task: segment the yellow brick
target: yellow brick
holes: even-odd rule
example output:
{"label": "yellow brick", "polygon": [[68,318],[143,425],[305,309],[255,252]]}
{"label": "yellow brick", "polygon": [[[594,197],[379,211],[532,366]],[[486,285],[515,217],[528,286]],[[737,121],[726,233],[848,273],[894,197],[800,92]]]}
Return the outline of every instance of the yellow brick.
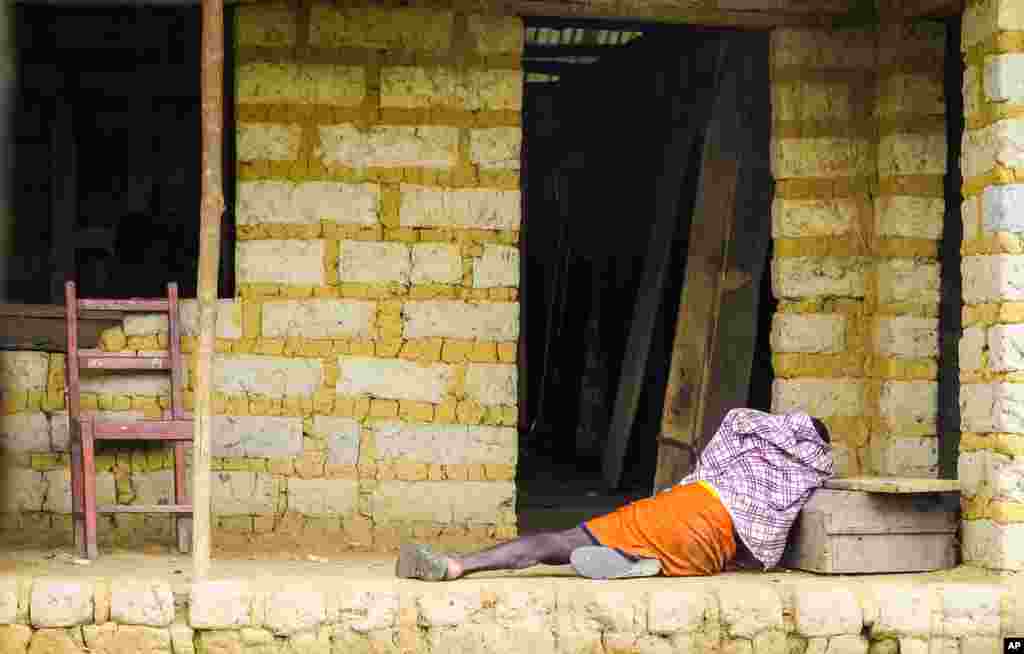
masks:
{"label": "yellow brick", "polygon": [[183,401],[184,407],[186,411],[195,411],[195,397],[194,392],[190,391],[185,391],[183,394]]}
{"label": "yellow brick", "polygon": [[156,335],[139,336],[132,336],[127,338],[126,349],[128,350],[141,351],[151,351],[159,349],[159,342]]}
{"label": "yellow brick", "polygon": [[294,462],[290,457],[285,459],[267,459],[267,469],[270,474],[288,476],[293,475],[295,471]]}
{"label": "yellow brick", "polygon": [[302,299],[311,298],[313,295],[313,286],[288,285],[283,287],[281,295],[286,298],[291,299]]}
{"label": "yellow brick", "polygon": [[445,399],[436,407],[434,421],[440,423],[456,423],[456,416],[457,402],[453,399]]}
{"label": "yellow brick", "polygon": [[[168,349],[169,345],[169,335],[165,332],[160,332],[156,335],[157,339],[157,350],[164,350]],[[179,338],[179,346],[180,344],[180,336]]]}
{"label": "yellow brick", "polygon": [[391,400],[372,399],[370,403],[370,407],[369,416],[375,418],[386,418],[397,417],[399,414],[399,401]]}
{"label": "yellow brick", "polygon": [[402,348],[402,341],[399,339],[380,340],[376,342],[375,355],[379,357],[391,358],[397,356]]}
{"label": "yellow brick", "polygon": [[282,355],[290,357],[299,355],[302,347],[302,340],[296,337],[289,337],[284,339],[284,345]]}
{"label": "yellow brick", "polygon": [[416,285],[409,288],[409,298],[416,300],[439,299],[454,299],[457,295],[457,291],[456,287],[445,285]]}
{"label": "yellow brick", "polygon": [[445,363],[461,363],[469,360],[474,346],[474,342],[468,341],[449,339],[445,339],[443,343],[441,358]]}
{"label": "yellow brick", "polygon": [[118,352],[126,349],[127,339],[121,327],[113,327],[103,331],[100,336],[100,347],[105,351]]}
{"label": "yellow brick", "polygon": [[62,390],[60,391],[48,391],[41,406],[41,410],[48,412],[55,412],[65,410],[64,395]]}
{"label": "yellow brick", "polygon": [[431,481],[441,481],[445,479],[444,474],[443,466],[439,464],[428,464],[428,479]]}
{"label": "yellow brick", "polygon": [[456,416],[458,423],[470,425],[475,424],[479,424],[483,421],[484,413],[484,408],[476,402],[470,401],[463,401],[458,403],[456,410]]}
{"label": "yellow brick", "polygon": [[357,469],[355,465],[345,464],[337,464],[325,463],[324,476],[329,479],[336,479],[353,480],[358,479]]}
{"label": "yellow brick", "polygon": [[181,339],[181,348],[183,354],[190,354],[196,352],[198,348],[197,338],[190,336],[183,336]]}
{"label": "yellow brick", "polygon": [[515,480],[516,472],[516,466],[512,464],[484,464],[484,474],[487,480],[496,481],[511,481]]}
{"label": "yellow brick", "polygon": [[392,465],[396,479],[410,481],[425,481],[429,478],[428,466],[422,463],[402,462],[398,462]]}
{"label": "yellow brick", "polygon": [[399,404],[399,415],[404,420],[415,422],[432,422],[434,418],[434,405],[426,402],[401,401]]}
{"label": "yellow brick", "polygon": [[1003,524],[1016,523],[1024,522],[1024,504],[1014,502],[994,501],[989,504],[988,510],[990,518],[996,522]]}
{"label": "yellow brick", "polygon": [[216,339],[214,345],[214,351],[219,354],[224,354],[231,353],[233,349],[234,342],[229,340],[223,339]]}
{"label": "yellow brick", "polygon": [[283,354],[285,345],[284,339],[262,339],[257,342],[253,353],[265,355],[275,355],[279,356]]}
{"label": "yellow brick", "polygon": [[332,341],[328,340],[317,339],[315,340],[306,340],[301,343],[298,354],[305,357],[327,357],[331,355],[333,346]]}
{"label": "yellow brick", "polygon": [[11,414],[25,411],[27,405],[28,393],[25,391],[12,391],[4,393],[2,398],[4,414]]}
{"label": "yellow brick", "polygon": [[303,416],[304,414],[302,403],[302,398],[298,396],[288,396],[283,399],[282,404],[281,415],[293,417]]}
{"label": "yellow brick", "polygon": [[386,229],[384,232],[384,240],[396,242],[417,242],[419,239],[418,233],[414,229],[408,228],[398,228],[394,229]]}
{"label": "yellow brick", "polygon": [[483,465],[479,464],[466,464],[467,474],[466,481],[485,481],[486,479]]}
{"label": "yellow brick", "polygon": [[49,453],[33,453],[30,458],[30,464],[33,470],[51,470],[61,466],[61,458],[59,454]]}
{"label": "yellow brick", "polygon": [[449,480],[458,481],[466,481],[468,478],[468,466],[460,464],[447,464],[443,466],[445,478]]}
{"label": "yellow brick", "polygon": [[351,341],[349,351],[352,356],[373,356],[375,352],[375,345],[373,341],[358,340],[360,341]]}
{"label": "yellow brick", "polygon": [[249,400],[249,415],[258,416],[263,416],[271,414],[271,402],[269,398],[261,397],[256,397]]}
{"label": "yellow brick", "polygon": [[513,342],[504,342],[502,343],[498,343],[497,348],[498,357],[499,361],[507,363],[515,363],[517,360],[517,343]]}
{"label": "yellow brick", "polygon": [[498,363],[497,344],[492,342],[475,342],[469,354],[469,360],[478,363]]}
{"label": "yellow brick", "polygon": [[366,418],[370,411],[371,402],[369,398],[355,398],[353,406],[353,411],[352,416],[358,420],[362,420]]}
{"label": "yellow brick", "polygon": [[27,392],[26,399],[26,411],[33,412],[40,412],[43,401],[44,393],[45,392],[32,390]]}
{"label": "yellow brick", "polygon": [[353,398],[338,396],[336,396],[333,407],[332,415],[338,417],[354,417],[355,401]]}
{"label": "yellow brick", "polygon": [[482,288],[460,288],[458,294],[459,298],[468,301],[483,301],[489,298],[490,289]]}

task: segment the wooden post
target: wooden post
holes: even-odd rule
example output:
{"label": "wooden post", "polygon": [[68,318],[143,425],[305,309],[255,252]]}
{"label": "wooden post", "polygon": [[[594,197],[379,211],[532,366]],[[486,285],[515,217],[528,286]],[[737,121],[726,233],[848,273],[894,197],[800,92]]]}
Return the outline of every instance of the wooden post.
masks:
{"label": "wooden post", "polygon": [[223,0],[202,0],[201,106],[202,110],[202,170],[200,244],[197,289],[199,305],[199,341],[195,393],[193,465],[193,581],[205,580],[210,566],[210,449],[212,413],[212,374],[215,334],[221,222],[224,205],[222,186],[222,124],[224,41]]}

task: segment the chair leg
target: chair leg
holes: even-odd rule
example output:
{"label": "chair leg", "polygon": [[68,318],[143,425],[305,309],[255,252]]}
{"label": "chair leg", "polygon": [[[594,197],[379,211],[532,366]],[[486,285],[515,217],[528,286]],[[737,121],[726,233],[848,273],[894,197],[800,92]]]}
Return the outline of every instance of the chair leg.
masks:
{"label": "chair leg", "polygon": [[[174,464],[175,504],[180,505],[189,504],[186,488],[185,442],[177,441],[174,445]],[[186,554],[191,551],[192,533],[192,516],[175,516],[175,524],[178,548],[181,553]]]}
{"label": "chair leg", "polygon": [[97,534],[97,516],[95,474],[94,440],[93,423],[89,419],[83,424],[81,441],[82,445],[83,488],[85,527],[86,558],[94,560],[98,557]]}
{"label": "chair leg", "polygon": [[81,428],[77,421],[69,418],[69,422],[71,457],[71,485],[73,529],[74,544],[83,559],[87,554],[87,544],[85,526],[85,515],[82,450],[81,433]]}

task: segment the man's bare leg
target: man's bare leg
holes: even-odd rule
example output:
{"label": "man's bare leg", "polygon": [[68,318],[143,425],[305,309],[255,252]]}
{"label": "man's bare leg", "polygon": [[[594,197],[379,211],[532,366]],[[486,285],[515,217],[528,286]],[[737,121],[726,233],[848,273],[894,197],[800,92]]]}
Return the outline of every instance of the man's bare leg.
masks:
{"label": "man's bare leg", "polygon": [[572,551],[578,548],[595,544],[590,536],[580,527],[562,531],[538,533],[517,538],[482,551],[461,557],[448,557],[448,579],[455,579],[472,573],[493,570],[520,570],[540,564],[551,565],[569,565]]}
{"label": "man's bare leg", "polygon": [[411,578],[429,580],[454,580],[471,573],[489,570],[518,570],[542,563],[550,565],[565,565],[570,563],[570,556],[575,549],[594,544],[589,535],[580,526],[570,530],[532,534],[511,540],[488,549],[464,556],[451,556],[434,552],[426,545],[407,544],[402,546],[396,566],[396,575],[402,578]]}

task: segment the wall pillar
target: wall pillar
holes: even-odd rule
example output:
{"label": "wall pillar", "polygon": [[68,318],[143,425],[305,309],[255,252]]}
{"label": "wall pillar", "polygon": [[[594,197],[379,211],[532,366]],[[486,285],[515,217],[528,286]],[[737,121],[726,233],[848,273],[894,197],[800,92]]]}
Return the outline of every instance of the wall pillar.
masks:
{"label": "wall pillar", "polygon": [[963,548],[965,561],[995,569],[1024,570],[1024,233],[1024,119],[1024,11],[1022,0],[994,0],[970,5],[964,13],[961,45],[966,66],[964,86],[965,129],[961,164],[963,176],[963,333],[960,344],[961,406],[962,435],[959,462],[963,512]]}

